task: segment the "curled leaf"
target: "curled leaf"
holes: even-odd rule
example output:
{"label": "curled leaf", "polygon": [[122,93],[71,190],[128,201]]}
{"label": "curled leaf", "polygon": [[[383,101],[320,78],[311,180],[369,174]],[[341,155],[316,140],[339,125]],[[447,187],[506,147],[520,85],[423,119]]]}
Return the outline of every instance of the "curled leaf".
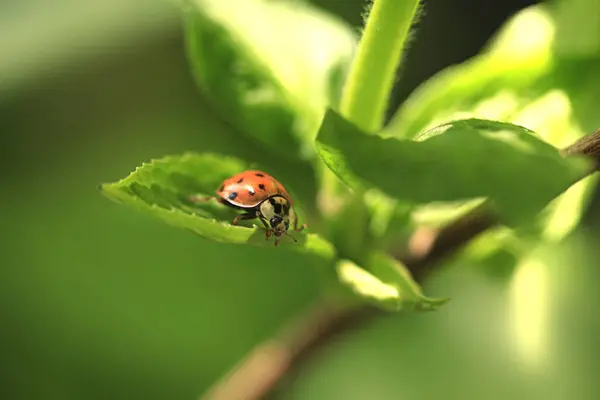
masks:
{"label": "curled leaf", "polygon": [[424,296],[419,285],[415,282],[402,264],[383,253],[376,253],[369,260],[368,269],[363,269],[351,261],[345,259],[339,261],[336,267],[340,281],[351,289],[357,296],[386,310],[393,311],[407,310],[422,311],[434,310],[450,300],[446,298],[431,298]]}

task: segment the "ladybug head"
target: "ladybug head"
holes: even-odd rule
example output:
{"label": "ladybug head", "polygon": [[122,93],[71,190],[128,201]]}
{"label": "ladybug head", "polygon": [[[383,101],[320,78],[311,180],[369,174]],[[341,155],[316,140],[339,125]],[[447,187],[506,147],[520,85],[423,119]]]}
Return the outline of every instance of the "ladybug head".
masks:
{"label": "ladybug head", "polygon": [[263,219],[267,221],[273,232],[276,237],[281,237],[289,231],[291,209],[289,201],[284,197],[279,195],[275,195],[263,201],[260,206],[259,210]]}
{"label": "ladybug head", "polygon": [[273,228],[275,235],[276,236],[280,236],[286,233],[289,228],[289,222],[282,218],[278,216],[273,216],[269,221],[269,225]]}

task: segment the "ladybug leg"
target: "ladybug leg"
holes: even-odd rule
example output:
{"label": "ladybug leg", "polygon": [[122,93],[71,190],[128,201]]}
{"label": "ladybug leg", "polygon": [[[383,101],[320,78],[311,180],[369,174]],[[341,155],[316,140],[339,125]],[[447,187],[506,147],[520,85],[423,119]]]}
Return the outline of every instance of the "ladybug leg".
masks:
{"label": "ladybug leg", "polygon": [[265,219],[259,216],[258,219],[259,217],[259,219],[267,229],[268,231],[270,228],[270,227]]}
{"label": "ladybug leg", "polygon": [[253,219],[257,217],[256,213],[253,212],[251,213],[240,214],[235,217],[232,223],[233,225],[237,225],[240,220],[249,220]]}
{"label": "ladybug leg", "polygon": [[[257,216],[261,222],[262,222],[266,229],[265,234],[265,235],[267,242],[272,235],[273,235],[274,231],[268,224],[266,220],[260,215],[257,215]],[[277,241],[276,239],[276,244],[274,245],[277,245]]]}
{"label": "ladybug leg", "polygon": [[[270,238],[274,233],[273,229],[269,228],[265,231],[265,235],[267,242]],[[275,241],[275,246],[277,246],[279,241],[279,238],[276,238]]]}
{"label": "ladybug leg", "polygon": [[299,227],[298,229],[298,221],[297,217],[294,221],[294,231],[301,231],[307,228],[308,227],[306,223],[301,225],[300,229]]}

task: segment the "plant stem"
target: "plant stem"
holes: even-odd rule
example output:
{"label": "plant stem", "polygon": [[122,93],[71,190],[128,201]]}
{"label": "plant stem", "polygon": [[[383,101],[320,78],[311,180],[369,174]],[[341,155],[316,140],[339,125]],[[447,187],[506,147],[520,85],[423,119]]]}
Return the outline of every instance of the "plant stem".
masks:
{"label": "plant stem", "polygon": [[341,331],[345,331],[371,315],[381,315],[380,311],[368,306],[364,306],[357,308],[341,308],[326,301],[317,301],[317,303],[288,324],[277,336],[258,345],[227,375],[220,380],[202,396],[199,400],[253,400],[264,399],[269,395],[274,393],[279,382],[285,374],[305,357],[312,354],[305,349],[313,350],[328,343],[330,337],[336,337]]}
{"label": "plant stem", "polygon": [[394,84],[397,69],[408,35],[411,24],[419,5],[419,0],[374,0],[365,28],[342,95],[340,110],[345,117],[367,132],[375,132],[381,128],[384,120],[390,94]]}

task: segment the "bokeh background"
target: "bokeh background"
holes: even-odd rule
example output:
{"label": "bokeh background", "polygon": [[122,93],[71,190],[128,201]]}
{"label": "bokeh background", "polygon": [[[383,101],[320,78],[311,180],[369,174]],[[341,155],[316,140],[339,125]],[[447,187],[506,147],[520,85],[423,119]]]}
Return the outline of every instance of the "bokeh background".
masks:
{"label": "bokeh background", "polygon": [[[2,171],[0,202],[0,397],[4,399],[195,399],[258,342],[270,336],[284,322],[311,302],[318,290],[315,259],[282,252],[211,243],[110,202],[95,189],[99,183],[118,180],[147,159],[188,150],[206,150],[244,154],[245,150],[196,90],[185,59],[179,15],[174,5],[156,0],[4,0],[0,2],[0,147]],[[600,278],[598,245],[600,210],[597,199],[587,213],[582,227],[558,247],[540,250],[538,260],[509,276],[484,273],[474,265],[449,265],[425,284],[429,294],[454,297],[453,303],[434,314],[384,316],[364,329],[350,333],[309,363],[296,381],[279,394],[285,399],[594,399],[600,397],[600,318],[597,312]],[[473,57],[510,15],[533,2],[522,0],[491,2],[476,0],[432,1],[428,2],[394,94],[397,104],[421,82],[445,66]],[[362,0],[314,0],[316,4],[357,25],[361,24]]]}

